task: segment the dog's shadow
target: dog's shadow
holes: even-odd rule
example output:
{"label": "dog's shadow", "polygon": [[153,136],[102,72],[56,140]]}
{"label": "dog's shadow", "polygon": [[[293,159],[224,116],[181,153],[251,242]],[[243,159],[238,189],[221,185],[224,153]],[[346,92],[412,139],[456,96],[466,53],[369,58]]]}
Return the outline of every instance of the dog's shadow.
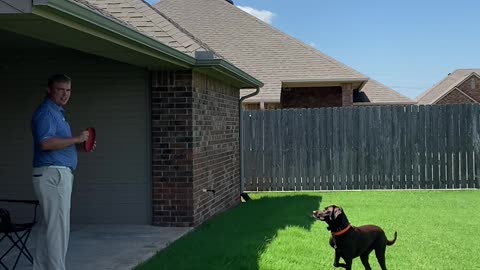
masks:
{"label": "dog's shadow", "polygon": [[[317,194],[284,194],[264,196],[253,195],[251,200],[214,218],[201,226],[159,254],[157,259],[164,261],[160,265],[170,265],[171,261],[183,257],[184,259],[175,263],[174,269],[259,269],[259,260],[268,244],[276,237],[278,231],[293,226],[302,228],[309,231],[316,220],[311,216],[312,211],[320,208],[321,196]],[[183,252],[188,249],[188,253],[178,254]],[[163,269],[171,269],[167,267]]]}

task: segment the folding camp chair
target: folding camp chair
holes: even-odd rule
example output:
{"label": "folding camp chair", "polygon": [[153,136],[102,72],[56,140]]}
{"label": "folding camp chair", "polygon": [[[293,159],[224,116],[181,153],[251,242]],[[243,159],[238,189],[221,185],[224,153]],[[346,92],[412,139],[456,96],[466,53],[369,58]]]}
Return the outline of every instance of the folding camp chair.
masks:
{"label": "folding camp chair", "polygon": [[9,239],[11,246],[2,254],[0,250],[0,264],[4,269],[9,270],[9,269],[3,261],[10,252],[16,248],[18,250],[18,254],[12,269],[13,270],[15,269],[20,258],[22,254],[33,264],[33,257],[27,248],[27,242],[29,238],[32,228],[36,222],[36,213],[39,202],[38,200],[1,200],[0,198],[0,202],[8,203],[8,205],[21,204],[31,204],[33,208],[33,218],[32,222],[24,223],[14,223],[11,218],[10,213],[6,208],[0,208],[0,244],[4,240]]}

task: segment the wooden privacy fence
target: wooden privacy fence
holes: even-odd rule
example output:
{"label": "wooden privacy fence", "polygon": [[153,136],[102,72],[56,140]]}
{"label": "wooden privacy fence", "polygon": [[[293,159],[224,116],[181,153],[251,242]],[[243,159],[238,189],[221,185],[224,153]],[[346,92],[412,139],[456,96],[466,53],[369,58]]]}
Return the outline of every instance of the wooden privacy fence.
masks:
{"label": "wooden privacy fence", "polygon": [[480,116],[480,105],[470,105],[386,106],[352,107],[309,109],[297,109],[262,111],[242,111],[244,133],[243,154],[245,191],[327,190],[394,189],[459,189],[480,187]]}

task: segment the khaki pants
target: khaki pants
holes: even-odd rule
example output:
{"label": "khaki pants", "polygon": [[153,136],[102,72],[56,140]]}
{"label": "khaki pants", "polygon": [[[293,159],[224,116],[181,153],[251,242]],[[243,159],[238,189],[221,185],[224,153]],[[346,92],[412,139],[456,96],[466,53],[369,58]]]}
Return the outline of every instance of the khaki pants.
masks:
{"label": "khaki pants", "polygon": [[73,175],[70,169],[66,167],[56,166],[42,167],[34,168],[32,178],[34,190],[39,201],[42,212],[38,226],[36,246],[33,268],[35,270],[65,270],[65,259],[68,246],[70,230],[70,218],[71,196],[73,180]]}

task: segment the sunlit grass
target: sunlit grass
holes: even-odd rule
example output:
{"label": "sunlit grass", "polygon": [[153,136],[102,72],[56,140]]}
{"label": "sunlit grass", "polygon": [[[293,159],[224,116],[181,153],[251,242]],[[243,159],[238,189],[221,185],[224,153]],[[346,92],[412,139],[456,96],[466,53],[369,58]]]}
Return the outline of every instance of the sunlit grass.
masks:
{"label": "sunlit grass", "polygon": [[[310,216],[312,210],[335,204],[342,206],[352,225],[375,224],[381,226],[390,240],[395,230],[399,233],[396,245],[387,248],[387,268],[392,269],[476,269],[480,263],[480,236],[477,232],[480,219],[477,209],[480,204],[480,191],[401,191],[389,192],[371,191],[366,192],[302,193],[265,193],[251,194],[252,200],[214,218],[172,245],[138,268],[139,270],[150,269],[219,269],[304,270],[333,269],[333,251],[328,244],[329,232],[323,222],[314,221]],[[370,257],[370,263],[373,269],[380,269],[373,252]],[[352,269],[363,269],[360,260],[356,258]]]}

